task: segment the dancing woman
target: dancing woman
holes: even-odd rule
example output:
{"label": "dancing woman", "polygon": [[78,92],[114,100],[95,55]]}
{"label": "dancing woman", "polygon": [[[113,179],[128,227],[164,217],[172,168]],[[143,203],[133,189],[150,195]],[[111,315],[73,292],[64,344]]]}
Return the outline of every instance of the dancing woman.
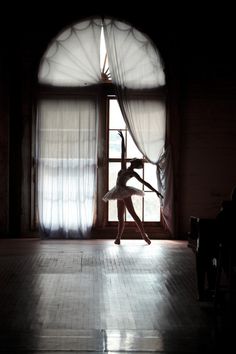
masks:
{"label": "dancing woman", "polygon": [[127,181],[133,177],[151,190],[155,192],[159,198],[164,198],[161,194],[147,182],[140,177],[133,169],[143,169],[143,160],[135,158],[130,161],[130,166],[126,169],[125,155],[126,149],[124,141],[124,137],[121,131],[118,132],[121,138],[121,169],[118,173],[116,182],[116,186],[114,187],[104,195],[103,199],[106,203],[109,200],[117,199],[118,223],[118,230],[116,238],[114,243],[119,245],[121,237],[123,233],[125,224],[124,225],[124,221],[125,207],[133,218],[143,239],[150,245],[151,241],[148,236],[145,232],[143,225],[140,219],[136,213],[134,209],[132,200],[130,196],[135,195],[144,196],[144,192],[136,188],[130,186],[126,186]]}

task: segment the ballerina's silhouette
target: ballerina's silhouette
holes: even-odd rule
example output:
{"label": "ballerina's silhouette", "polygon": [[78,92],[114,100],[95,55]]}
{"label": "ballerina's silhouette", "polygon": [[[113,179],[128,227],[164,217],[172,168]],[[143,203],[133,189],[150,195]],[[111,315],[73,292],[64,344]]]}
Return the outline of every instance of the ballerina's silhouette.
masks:
{"label": "ballerina's silhouette", "polygon": [[124,137],[121,131],[117,131],[121,138],[121,169],[118,173],[116,182],[116,186],[115,186],[104,195],[103,201],[107,202],[109,200],[117,199],[118,225],[118,230],[116,238],[114,242],[116,244],[120,244],[120,240],[123,233],[125,224],[124,221],[125,207],[133,218],[140,232],[143,239],[150,245],[151,241],[145,231],[142,223],[135,211],[131,197],[133,195],[145,196],[145,194],[143,191],[136,188],[130,186],[126,186],[127,181],[133,177],[151,190],[155,192],[159,198],[164,198],[161,194],[147,182],[138,175],[134,170],[143,168],[143,162],[141,159],[135,158],[130,161],[130,166],[126,169],[125,155],[126,149],[124,141]]}

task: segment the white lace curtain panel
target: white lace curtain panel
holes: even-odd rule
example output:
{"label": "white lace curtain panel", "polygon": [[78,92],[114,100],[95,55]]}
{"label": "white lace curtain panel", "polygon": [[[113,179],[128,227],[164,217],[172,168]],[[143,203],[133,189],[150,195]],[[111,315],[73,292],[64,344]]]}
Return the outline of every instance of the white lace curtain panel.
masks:
{"label": "white lace curtain panel", "polygon": [[66,100],[48,99],[39,101],[38,112],[38,139],[39,143],[38,148],[38,205],[40,226],[44,236],[68,237],[73,238],[84,237],[88,236],[93,222],[96,197],[97,146],[97,112],[96,103],[92,100]]}
{"label": "white lace curtain panel", "polygon": [[[127,24],[109,19],[91,19],[75,25],[60,34],[50,45],[42,59],[39,71],[39,83],[55,86],[80,87],[101,83],[102,79],[101,71],[104,59],[107,54],[112,82],[117,88],[118,100],[125,120],[129,130],[137,146],[150,162],[157,165],[159,188],[165,197],[162,209],[162,215],[170,232],[173,233],[173,224],[172,209],[173,191],[172,186],[170,153],[165,153],[166,125],[165,96],[145,96],[145,90],[155,90],[165,86],[165,78],[162,61],[158,51],[149,39],[143,34]],[[61,101],[42,101],[39,106],[39,145],[47,161],[39,154],[39,216],[44,230],[65,230],[66,234],[74,233],[87,234],[93,223],[94,205],[96,190],[95,182],[96,176],[96,110],[93,102]],[[84,130],[79,128],[78,124],[86,125],[88,116],[93,123],[93,129],[84,137]],[[64,133],[55,133],[57,125],[60,119],[63,124]],[[72,119],[74,125],[70,128],[76,132],[67,135],[66,128]],[[128,91],[133,89],[142,93],[137,100]],[[45,132],[43,127],[49,121],[54,133]],[[59,155],[56,159],[51,159],[52,150],[58,150]],[[85,199],[87,204],[86,210],[87,214],[82,217]],[[77,151],[77,156],[71,160],[71,150]],[[104,29],[105,42],[101,41]],[[90,148],[87,139],[94,143]],[[73,211],[69,216],[65,209]],[[50,164],[50,173],[45,171]],[[90,150],[89,155],[85,152],[88,147]],[[66,183],[70,183],[70,187],[66,187]]]}

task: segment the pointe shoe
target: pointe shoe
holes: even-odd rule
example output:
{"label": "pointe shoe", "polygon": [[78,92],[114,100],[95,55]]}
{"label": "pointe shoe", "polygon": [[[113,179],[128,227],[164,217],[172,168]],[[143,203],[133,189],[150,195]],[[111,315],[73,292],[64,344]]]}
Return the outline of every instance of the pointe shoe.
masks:
{"label": "pointe shoe", "polygon": [[146,233],[143,237],[143,238],[148,244],[149,246],[151,244],[151,240],[149,238],[147,234]]}
{"label": "pointe shoe", "polygon": [[117,239],[113,242],[118,245],[120,244],[120,239],[119,238],[115,238]]}

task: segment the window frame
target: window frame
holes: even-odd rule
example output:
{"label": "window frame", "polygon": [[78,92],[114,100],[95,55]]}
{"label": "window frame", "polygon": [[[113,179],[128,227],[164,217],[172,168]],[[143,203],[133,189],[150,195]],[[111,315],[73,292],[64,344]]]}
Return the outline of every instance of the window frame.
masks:
{"label": "window frame", "polygon": [[[110,115],[109,109],[110,105],[110,100],[115,100],[118,102],[117,96],[112,95],[108,95],[106,100],[107,104],[107,111],[108,113],[106,118],[107,120],[107,129],[106,133],[107,147],[107,166],[108,164],[107,173],[107,191],[109,188],[109,164],[113,162],[116,163],[121,163],[121,157],[118,158],[109,156],[109,132],[117,129],[110,129],[109,125]],[[141,203],[142,215],[141,220],[143,224],[147,226],[147,225],[158,226],[160,223],[160,221],[144,221],[145,208],[145,204],[144,197],[142,197]],[[109,201],[108,203],[106,215],[106,223],[109,227],[111,225],[115,226],[113,225],[118,222],[117,221],[109,220]],[[155,192],[149,190],[149,189],[146,190],[144,185],[141,184],[139,188],[140,189],[141,189],[146,193],[153,193]],[[127,143],[127,135],[128,129],[126,123],[125,125],[125,129],[121,129],[126,132],[125,133],[125,140]],[[132,220],[125,220],[126,224],[129,225],[134,225],[134,221]],[[126,164],[127,163],[129,163],[132,158],[130,157],[125,157]],[[145,169],[142,169],[142,173],[141,176],[144,180],[145,178]],[[146,162],[145,163],[145,159],[143,155],[141,158],[145,164]],[[126,209],[125,215],[125,219],[128,212]]]}
{"label": "window frame", "polygon": [[[105,235],[115,232],[115,228],[117,227],[117,221],[108,221],[108,203],[104,203],[102,199],[103,195],[108,191],[108,163],[109,125],[109,99],[117,99],[116,89],[111,81],[87,87],[71,88],[53,87],[45,85],[39,85],[37,98],[37,102],[41,99],[60,98],[64,99],[65,98],[78,97],[78,98],[91,96],[96,97],[98,104],[98,120],[98,138],[97,163],[98,167],[97,180],[97,200],[95,214],[95,222],[90,235],[93,237],[101,236],[101,232]],[[32,171],[33,176],[32,183],[32,203],[33,211],[31,223],[34,229],[38,229],[37,188],[37,159],[36,155],[37,135],[36,110],[33,136],[34,154],[32,161]],[[161,226],[161,221],[142,221],[147,232],[155,230]],[[156,98],[158,94],[152,90],[145,90],[145,93],[138,92],[134,90],[133,93],[134,97],[148,97],[153,98],[153,94]],[[129,235],[133,234],[133,229],[136,228],[134,221],[126,221],[126,229],[125,234]],[[114,159],[114,161],[119,161],[119,159]],[[129,162],[130,158],[126,160]]]}

